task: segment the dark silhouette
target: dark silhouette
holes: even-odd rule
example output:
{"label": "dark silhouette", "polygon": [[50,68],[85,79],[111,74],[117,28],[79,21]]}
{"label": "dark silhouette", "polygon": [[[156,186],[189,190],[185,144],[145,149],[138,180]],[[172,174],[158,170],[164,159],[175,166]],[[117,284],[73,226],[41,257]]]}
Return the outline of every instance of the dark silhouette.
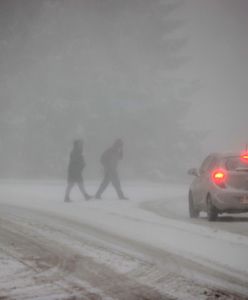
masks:
{"label": "dark silhouette", "polygon": [[104,177],[102,182],[96,194],[96,199],[101,199],[101,196],[104,191],[109,184],[110,183],[112,183],[118,195],[119,199],[128,199],[128,198],[124,196],[123,191],[122,192],[120,181],[117,169],[119,161],[123,158],[123,142],[121,139],[117,139],[111,147],[104,151],[101,157],[101,162],[103,166],[104,170]]}
{"label": "dark silhouette", "polygon": [[67,186],[65,194],[65,202],[70,202],[70,193],[74,185],[77,184],[81,192],[84,196],[85,199],[88,200],[91,198],[85,190],[83,181],[82,172],[85,166],[85,162],[82,154],[83,150],[83,141],[81,140],[75,140],[73,146],[73,148],[70,154],[70,160],[68,168],[67,179]]}

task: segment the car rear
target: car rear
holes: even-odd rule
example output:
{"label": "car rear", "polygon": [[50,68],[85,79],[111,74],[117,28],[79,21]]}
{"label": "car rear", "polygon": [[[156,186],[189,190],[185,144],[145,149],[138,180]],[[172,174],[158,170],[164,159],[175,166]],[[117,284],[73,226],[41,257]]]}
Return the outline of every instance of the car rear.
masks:
{"label": "car rear", "polygon": [[230,156],[223,156],[221,162],[221,169],[213,170],[211,179],[213,183],[213,188],[211,192],[213,199],[213,204],[215,205],[219,212],[224,212],[235,213],[248,212],[248,155],[232,155]]}

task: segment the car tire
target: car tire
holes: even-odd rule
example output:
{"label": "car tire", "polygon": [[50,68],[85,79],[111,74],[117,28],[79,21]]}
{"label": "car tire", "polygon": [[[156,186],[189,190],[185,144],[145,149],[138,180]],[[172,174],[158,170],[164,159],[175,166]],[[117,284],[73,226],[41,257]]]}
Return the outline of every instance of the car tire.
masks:
{"label": "car tire", "polygon": [[192,192],[190,190],[188,200],[189,210],[189,214],[190,218],[196,218],[198,217],[200,212],[199,211],[195,206],[194,204]]}
{"label": "car tire", "polygon": [[210,195],[208,195],[207,200],[207,213],[208,221],[216,221],[216,220],[218,216],[218,211],[216,207],[214,206]]}

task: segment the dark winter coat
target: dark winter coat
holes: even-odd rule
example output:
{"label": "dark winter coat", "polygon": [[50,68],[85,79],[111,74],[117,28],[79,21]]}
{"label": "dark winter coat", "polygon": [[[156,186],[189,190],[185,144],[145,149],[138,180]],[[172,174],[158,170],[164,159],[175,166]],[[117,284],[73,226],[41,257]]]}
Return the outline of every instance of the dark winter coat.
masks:
{"label": "dark winter coat", "polygon": [[101,157],[101,162],[105,170],[111,171],[115,171],[117,168],[119,160],[121,160],[123,156],[123,154],[122,149],[117,149],[114,147],[108,148],[110,149],[105,150]]}
{"label": "dark winter coat", "polygon": [[85,168],[85,162],[82,153],[74,149],[71,152],[70,156],[70,160],[68,168],[68,181],[73,182],[78,182],[82,181],[82,173],[84,166]]}

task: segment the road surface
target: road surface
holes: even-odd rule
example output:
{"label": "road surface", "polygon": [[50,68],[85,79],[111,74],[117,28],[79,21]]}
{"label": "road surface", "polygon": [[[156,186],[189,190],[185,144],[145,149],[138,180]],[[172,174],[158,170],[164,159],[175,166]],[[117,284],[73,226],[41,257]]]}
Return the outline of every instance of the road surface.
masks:
{"label": "road surface", "polygon": [[[22,183],[2,182],[0,186],[0,299],[86,299],[119,300],[196,299],[247,299],[248,289],[248,215],[222,216],[217,223],[209,223],[204,214],[197,220],[188,219],[187,202],[187,187],[183,185],[163,185],[146,183],[126,184],[125,189],[130,198],[127,202],[118,200],[111,188],[104,196],[104,200],[83,201],[77,190],[74,191],[72,203],[63,203],[64,186],[59,183],[40,183],[28,182]],[[90,183],[88,189],[93,193],[96,188],[96,184]]]}

